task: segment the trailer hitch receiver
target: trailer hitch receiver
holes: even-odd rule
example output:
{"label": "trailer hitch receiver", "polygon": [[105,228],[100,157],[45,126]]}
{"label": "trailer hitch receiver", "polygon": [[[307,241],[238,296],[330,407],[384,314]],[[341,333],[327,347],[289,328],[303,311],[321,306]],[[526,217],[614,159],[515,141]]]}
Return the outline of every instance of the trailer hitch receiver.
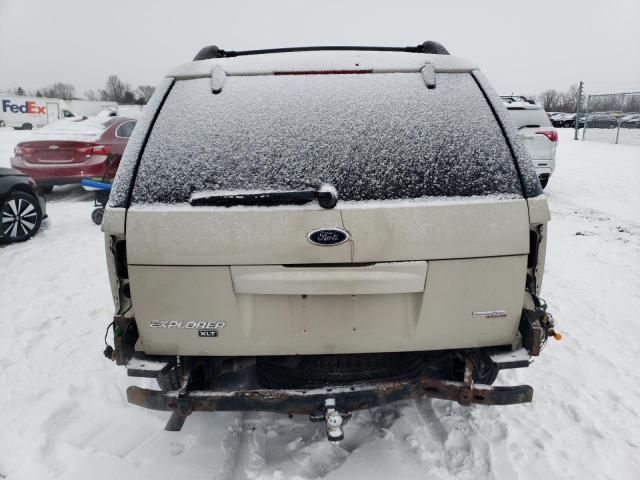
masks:
{"label": "trailer hitch receiver", "polygon": [[337,403],[335,398],[327,398],[324,402],[323,411],[315,412],[310,415],[310,421],[315,422],[325,422],[327,437],[330,442],[337,443],[344,439],[343,425],[351,416],[351,412],[342,412],[338,410]]}

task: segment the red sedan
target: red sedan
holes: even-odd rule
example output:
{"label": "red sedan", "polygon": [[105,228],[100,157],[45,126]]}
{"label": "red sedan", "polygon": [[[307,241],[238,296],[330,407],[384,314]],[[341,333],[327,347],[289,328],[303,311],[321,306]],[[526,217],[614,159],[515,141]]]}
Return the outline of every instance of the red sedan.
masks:
{"label": "red sedan", "polygon": [[77,184],[84,178],[97,178],[109,180],[113,179],[128,140],[136,123],[135,119],[120,117],[83,117],[74,119],[63,120],[35,131],[30,139],[17,145],[11,163],[12,167],[32,177],[44,191],[51,191],[54,185]]}

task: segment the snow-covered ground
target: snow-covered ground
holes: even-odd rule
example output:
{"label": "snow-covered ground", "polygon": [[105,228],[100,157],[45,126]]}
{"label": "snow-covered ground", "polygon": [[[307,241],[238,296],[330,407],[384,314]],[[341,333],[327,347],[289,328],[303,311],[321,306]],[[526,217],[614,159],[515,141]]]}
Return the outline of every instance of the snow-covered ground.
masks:
{"label": "snow-covered ground", "polygon": [[619,133],[617,128],[607,129],[609,128],[587,128],[587,131],[580,130],[580,138],[582,139],[584,133],[584,140],[611,143],[615,143],[617,138],[619,144],[626,145],[633,145],[640,146],[640,129],[620,128]]}
{"label": "snow-covered ground", "polygon": [[[640,479],[640,370],[635,362],[640,360],[640,147],[571,141],[571,131],[561,131],[557,171],[546,190],[553,214],[543,295],[558,320],[564,340],[551,343],[530,368],[500,373],[499,384],[527,383],[535,387],[533,404],[507,407],[464,407],[438,399],[406,402],[357,413],[345,428],[346,440],[336,447],[327,442],[321,425],[280,415],[227,413],[191,415],[180,433],[163,431],[168,415],[127,405],[124,392],[131,379],[102,356],[104,331],[113,313],[104,264],[102,234],[90,221],[91,196],[75,188],[58,189],[49,197],[49,217],[40,233],[30,242],[0,248],[0,477],[12,480],[145,478],[226,479],[360,479],[454,479]],[[8,164],[7,154],[22,133],[0,130],[0,166]]]}
{"label": "snow-covered ground", "polygon": [[30,131],[19,131],[12,128],[2,127],[0,130],[0,167],[10,167],[10,158],[13,154],[14,148],[16,144],[27,139],[33,133]]}

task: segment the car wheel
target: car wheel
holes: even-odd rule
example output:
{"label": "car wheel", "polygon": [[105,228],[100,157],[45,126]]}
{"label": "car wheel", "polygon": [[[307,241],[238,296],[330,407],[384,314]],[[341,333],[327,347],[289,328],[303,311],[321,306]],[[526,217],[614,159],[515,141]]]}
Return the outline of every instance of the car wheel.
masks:
{"label": "car wheel", "polygon": [[539,179],[543,190],[544,189],[545,189],[548,183],[549,179],[549,177],[543,177]]}
{"label": "car wheel", "polygon": [[104,208],[100,207],[93,209],[91,216],[92,221],[97,225],[101,225],[104,215]]}
{"label": "car wheel", "polygon": [[53,190],[53,185],[40,185],[39,187],[42,192],[46,194],[50,194]]}
{"label": "car wheel", "polygon": [[38,200],[32,195],[28,193],[20,191],[15,191],[10,193],[0,207],[0,230],[3,242],[17,242],[27,240],[37,233],[40,227],[42,219],[42,212]]}
{"label": "car wheel", "polygon": [[21,128],[23,130],[31,130],[33,129],[33,125],[30,123],[24,123]]}

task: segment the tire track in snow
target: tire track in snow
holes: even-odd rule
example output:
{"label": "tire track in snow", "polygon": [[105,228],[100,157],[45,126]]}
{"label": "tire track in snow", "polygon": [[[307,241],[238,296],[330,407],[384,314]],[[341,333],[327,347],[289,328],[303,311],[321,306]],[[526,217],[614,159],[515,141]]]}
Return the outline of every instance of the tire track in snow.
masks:
{"label": "tire track in snow", "polygon": [[273,413],[259,413],[238,416],[223,442],[224,447],[227,452],[222,471],[215,480],[242,480],[258,478],[323,478],[341,467],[349,458],[355,452],[373,439],[384,437],[399,417],[398,409],[389,407],[381,407],[369,411],[357,412],[354,418],[345,425],[345,440],[336,446],[328,442],[322,423],[310,423],[307,417],[299,416],[291,418]]}
{"label": "tire track in snow", "polygon": [[240,412],[234,421],[234,425],[230,427],[223,441],[223,448],[228,452],[221,471],[214,479],[218,480],[245,480],[259,477],[267,467],[267,443],[272,427],[276,420],[276,414],[267,412]]}
{"label": "tire track in snow", "polygon": [[227,427],[227,433],[222,442],[222,447],[226,453],[221,472],[215,476],[215,480],[230,480],[237,478],[236,473],[241,460],[243,447],[246,442],[245,435],[245,421],[249,412],[239,412],[231,425]]}
{"label": "tire track in snow", "polygon": [[[463,478],[517,478],[517,474],[509,458],[502,458],[493,451],[498,446],[500,451],[504,453],[506,434],[504,424],[493,411],[474,407],[462,407],[452,403],[430,399],[424,399],[409,403],[411,408],[405,409],[404,415],[406,420],[413,429],[408,431],[405,440],[411,449],[427,466],[427,472],[447,478],[451,476]],[[492,460],[498,458],[505,464],[497,469]],[[506,475],[497,477],[493,475],[497,470]],[[416,424],[423,427],[415,429]]]}

